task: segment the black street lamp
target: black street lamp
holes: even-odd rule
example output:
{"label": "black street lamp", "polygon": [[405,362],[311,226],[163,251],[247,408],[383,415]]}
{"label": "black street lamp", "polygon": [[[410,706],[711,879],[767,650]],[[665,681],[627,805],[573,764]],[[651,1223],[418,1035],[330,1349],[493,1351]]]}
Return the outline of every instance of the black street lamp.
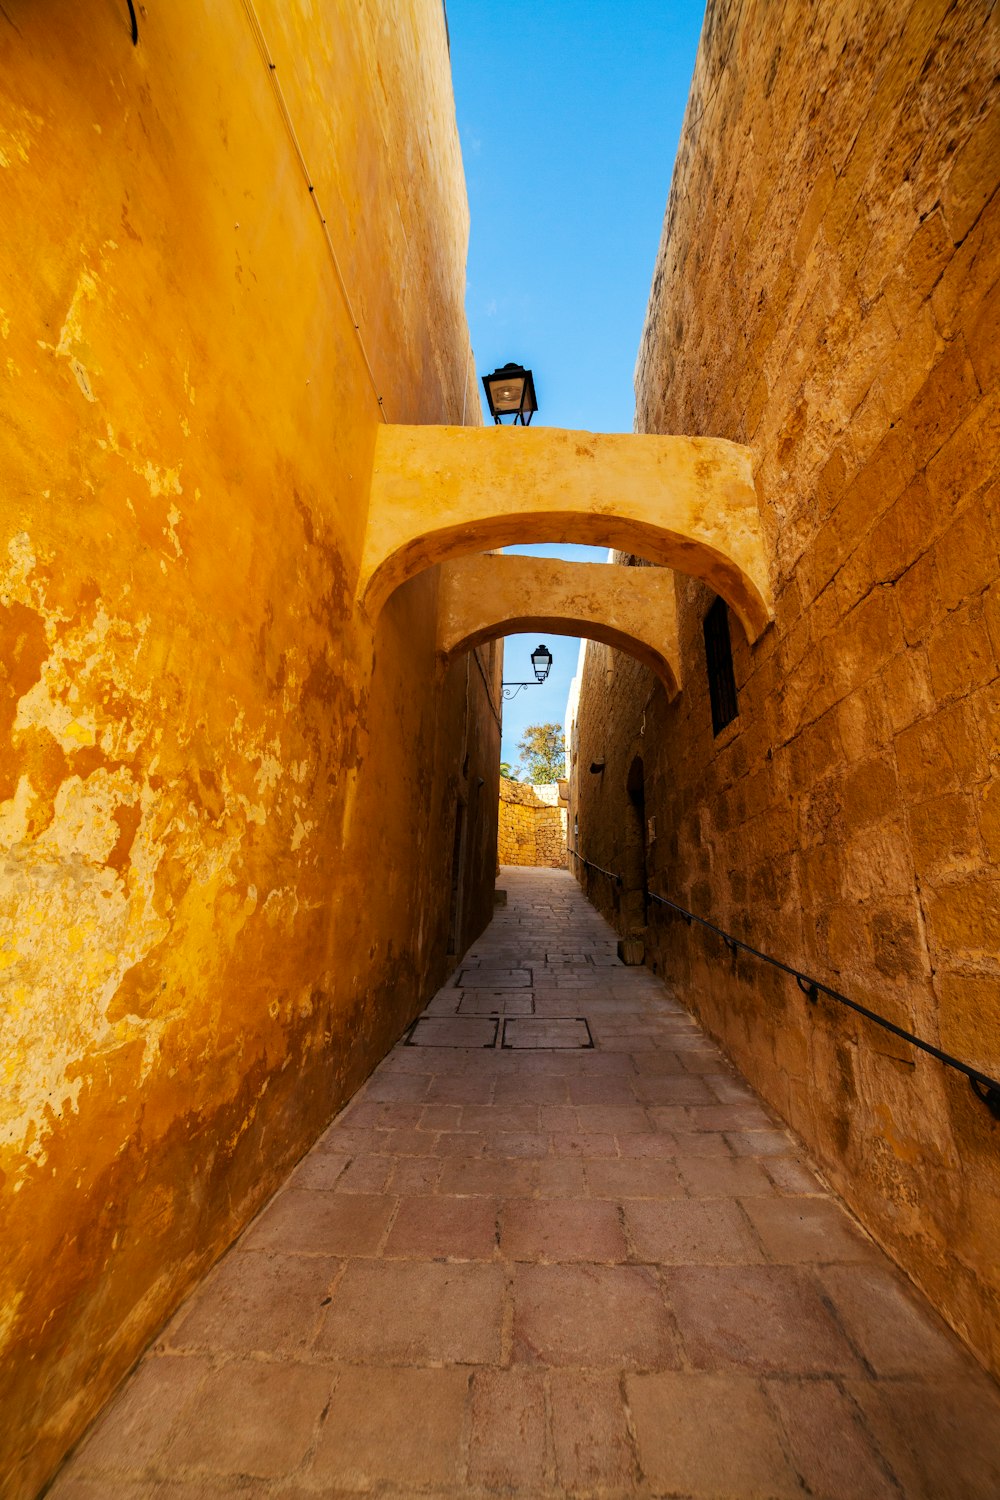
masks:
{"label": "black street lamp", "polygon": [[509,416],[513,418],[513,425],[530,425],[531,418],[537,408],[532,372],[514,363],[509,363],[482,378],[490,411],[496,425],[501,425],[503,417]]}
{"label": "black street lamp", "polygon": [[537,682],[541,684],[546,680],[553,661],[552,654],[542,642],[531,654],[531,659]]}
{"label": "black street lamp", "polygon": [[502,683],[502,695],[505,700],[513,699],[522,688],[543,684],[549,673],[553,659],[552,654],[544,644],[540,643],[531,654],[531,659],[536,681]]}

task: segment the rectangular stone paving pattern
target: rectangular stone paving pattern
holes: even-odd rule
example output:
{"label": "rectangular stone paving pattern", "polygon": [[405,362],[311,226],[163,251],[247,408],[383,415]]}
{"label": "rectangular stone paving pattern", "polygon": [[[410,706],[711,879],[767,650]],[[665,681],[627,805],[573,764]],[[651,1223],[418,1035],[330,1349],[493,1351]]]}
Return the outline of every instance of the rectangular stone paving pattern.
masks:
{"label": "rectangular stone paving pattern", "polygon": [[503,869],[509,900],[459,969],[241,1238],[181,1308],[54,1482],[53,1500],[348,1496],[661,1496],[743,1500],[810,1495],[835,1500],[1000,1497],[1000,1397],[996,1386],[820,1181],[801,1150],[658,978],[617,962],[614,935],[564,871]]}

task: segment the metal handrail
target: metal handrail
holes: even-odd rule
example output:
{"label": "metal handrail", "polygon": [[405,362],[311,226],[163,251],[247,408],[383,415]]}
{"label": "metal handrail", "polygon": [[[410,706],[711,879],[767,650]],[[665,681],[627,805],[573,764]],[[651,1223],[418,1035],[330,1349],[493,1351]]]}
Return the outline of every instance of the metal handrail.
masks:
{"label": "metal handrail", "polygon": [[567,846],[568,852],[573,855],[586,867],[597,871],[614,881],[620,888],[623,884],[623,877],[600,866],[586,859],[575,850]]}
{"label": "metal handrail", "polygon": [[[868,1019],[884,1029],[967,1077],[974,1092],[996,1118],[1000,1119],[1000,1082],[912,1033],[818,980],[756,948],[673,901],[652,891],[646,891],[650,900],[675,911],[684,918],[688,926],[694,921],[722,938],[731,954],[741,950],[794,978],[798,986],[813,1005],[822,994]],[[622,877],[603,869],[603,873],[622,885]],[[591,864],[573,850],[569,850],[586,865]]]}

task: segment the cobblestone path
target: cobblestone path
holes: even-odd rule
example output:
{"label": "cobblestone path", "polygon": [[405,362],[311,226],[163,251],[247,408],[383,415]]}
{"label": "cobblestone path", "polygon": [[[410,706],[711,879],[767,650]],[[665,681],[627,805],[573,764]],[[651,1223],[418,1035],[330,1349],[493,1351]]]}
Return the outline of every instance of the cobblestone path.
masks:
{"label": "cobblestone path", "polygon": [[400,1042],[232,1249],[185,1303],[54,1484],[54,1500],[375,1495],[791,1497],[872,1500],[901,1495],[934,1499],[1000,1496],[999,1391],[818,1180],[802,1152],[656,977],[617,963],[614,936],[564,871],[503,870],[509,901],[404,1042]]}

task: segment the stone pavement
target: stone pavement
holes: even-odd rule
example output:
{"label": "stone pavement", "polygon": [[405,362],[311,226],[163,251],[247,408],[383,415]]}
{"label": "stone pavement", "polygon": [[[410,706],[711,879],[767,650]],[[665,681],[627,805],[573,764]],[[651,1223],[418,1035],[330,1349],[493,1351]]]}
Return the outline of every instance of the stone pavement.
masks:
{"label": "stone pavement", "polygon": [[939,1500],[1000,1496],[999,1390],[819,1181],[802,1153],[657,978],[616,962],[614,935],[564,871],[504,869],[509,901],[445,987],[228,1254],[182,1306],[50,1490],[54,1500],[206,1500],[219,1496],[543,1496],[820,1497],[872,1500],[901,1495]]}

